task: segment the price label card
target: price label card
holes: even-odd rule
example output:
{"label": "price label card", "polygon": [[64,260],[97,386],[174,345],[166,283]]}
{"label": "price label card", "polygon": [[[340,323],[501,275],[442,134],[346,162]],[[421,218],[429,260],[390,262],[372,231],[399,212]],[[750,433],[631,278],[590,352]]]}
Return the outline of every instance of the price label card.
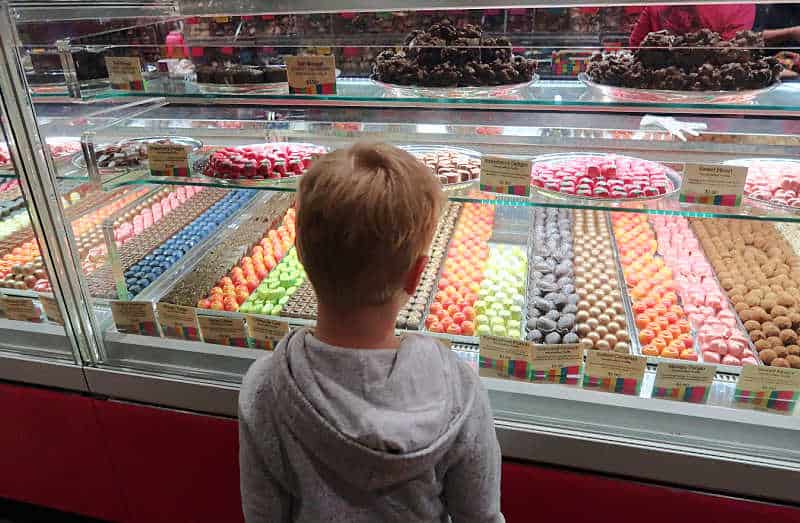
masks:
{"label": "price label card", "polygon": [[208,343],[238,347],[247,347],[247,339],[245,332],[244,320],[241,318],[232,318],[200,315],[198,318],[200,329],[202,333],[203,340]]}
{"label": "price label card", "polygon": [[681,202],[734,207],[740,206],[748,170],[748,167],[719,165],[685,164],[683,183],[679,198]]}
{"label": "price label card", "polygon": [[112,89],[134,91],[144,91],[144,80],[142,75],[140,59],[137,57],[105,57],[105,61]]}
{"label": "price label card", "polygon": [[286,56],[287,77],[290,94],[336,94],[336,72],[334,56]]}
{"label": "price label card", "polygon": [[195,308],[175,305],[166,303],[158,303],[157,307],[159,322],[163,335],[168,338],[183,339],[193,341],[201,341],[197,320],[197,312]]}
{"label": "price label card", "polygon": [[147,155],[149,168],[153,176],[169,176],[188,177],[190,174],[189,161],[189,147],[177,144],[163,144],[153,143],[147,145]]}
{"label": "price label card", "polygon": [[646,366],[646,357],[594,350],[587,351],[586,364],[582,383],[584,388],[631,395],[639,395]]}
{"label": "price label card", "polygon": [[64,326],[64,320],[57,302],[54,297],[46,295],[40,295],[39,298],[47,318],[50,321]]}
{"label": "price label card", "polygon": [[492,156],[484,156],[481,158],[480,189],[483,191],[520,196],[529,196],[532,170],[532,160],[521,160]]}
{"label": "price label card", "polygon": [[800,394],[800,369],[747,365],[742,368],[734,394],[734,404],[740,407],[762,409],[787,414],[792,413]]}
{"label": "price label card", "polygon": [[117,329],[120,332],[132,334],[138,334],[150,336],[159,336],[152,303],[148,302],[112,301],[110,302],[113,319]]}
{"label": "price label card", "polygon": [[531,369],[530,365],[533,343],[526,341],[512,338],[493,336],[480,336],[479,341],[479,375],[487,377],[493,377],[510,378],[522,380],[528,380]]}
{"label": "price label card", "polygon": [[31,298],[5,296],[0,297],[0,305],[7,319],[11,320],[31,322],[41,322],[41,314]]}
{"label": "price label card", "polygon": [[252,348],[256,348],[268,350],[273,350],[277,344],[289,331],[289,326],[286,322],[250,315],[246,315],[248,339],[248,345]]}
{"label": "price label card", "polygon": [[572,385],[577,384],[583,360],[583,352],[578,344],[556,344],[554,345],[533,345],[532,356],[530,364],[531,368],[530,379],[534,382],[568,384]]}
{"label": "price label card", "polygon": [[671,400],[695,403],[707,403],[714,377],[716,373],[716,366],[685,363],[662,362],[658,364],[652,397]]}

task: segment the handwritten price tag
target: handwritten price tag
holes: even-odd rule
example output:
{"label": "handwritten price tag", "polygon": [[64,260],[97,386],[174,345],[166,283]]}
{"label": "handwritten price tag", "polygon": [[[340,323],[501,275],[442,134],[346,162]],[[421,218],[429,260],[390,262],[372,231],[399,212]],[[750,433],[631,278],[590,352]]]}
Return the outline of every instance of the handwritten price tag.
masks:
{"label": "handwritten price tag", "polygon": [[158,303],[157,306],[159,321],[163,335],[168,338],[183,339],[193,341],[200,341],[200,336],[197,321],[197,313],[195,308],[181,306],[165,303]]}
{"label": "handwritten price tag", "polygon": [[290,94],[336,94],[336,72],[334,56],[286,56],[285,60],[287,69],[287,78]]}
{"label": "handwritten price tag", "polygon": [[712,365],[706,365],[683,363],[662,362],[658,365],[652,397],[657,398],[695,403],[706,403],[708,399],[714,377],[716,373],[716,367]]}
{"label": "handwritten price tag", "polygon": [[528,380],[531,369],[530,364],[533,348],[533,343],[527,341],[504,337],[492,336],[480,336],[479,341],[480,361],[479,372],[480,376],[510,378],[522,380]]}
{"label": "handwritten price tag", "polygon": [[680,202],[711,205],[736,207],[741,205],[743,191],[748,171],[747,167],[697,164],[685,164],[684,177],[680,195]]}
{"label": "handwritten price tag", "polygon": [[34,304],[32,299],[28,298],[5,296],[0,297],[0,308],[4,311],[6,318],[11,320],[31,322],[41,322],[41,315],[39,310]]}
{"label": "handwritten price tag", "polygon": [[554,345],[534,345],[530,364],[531,368],[530,379],[535,382],[569,384],[577,384],[583,360],[583,352],[578,344],[556,344]]}
{"label": "handwritten price tag", "polygon": [[159,336],[152,303],[148,302],[113,301],[110,303],[113,319],[116,327],[119,332],[152,336]]}
{"label": "handwritten price tag", "polygon": [[521,160],[492,156],[482,156],[481,161],[480,187],[482,191],[521,196],[528,196],[530,192],[532,165],[531,160]]}
{"label": "handwritten price tag", "polygon": [[144,91],[144,80],[142,75],[140,59],[137,57],[105,57],[105,61],[109,76],[111,87],[115,89],[133,91]]}
{"label": "handwritten price tag", "polygon": [[198,317],[200,327],[204,341],[207,343],[239,347],[247,347],[247,340],[245,333],[244,320],[241,318],[231,318],[202,315]]}
{"label": "handwritten price tag", "polygon": [[646,366],[646,357],[593,350],[588,350],[583,380],[583,387],[617,393],[633,395],[639,395]]}
{"label": "handwritten price tag", "polygon": [[189,164],[189,147],[183,145],[173,144],[163,144],[153,143],[147,145],[147,155],[149,168],[153,176],[173,176],[186,177],[190,175]]}
{"label": "handwritten price tag", "polygon": [[800,394],[800,369],[746,365],[742,369],[734,394],[734,405],[741,407],[761,409],[787,414],[792,413]]}
{"label": "handwritten price tag", "polygon": [[273,350],[279,341],[289,332],[289,326],[286,322],[250,315],[246,315],[248,338],[248,344],[253,348],[258,348],[268,350]]}

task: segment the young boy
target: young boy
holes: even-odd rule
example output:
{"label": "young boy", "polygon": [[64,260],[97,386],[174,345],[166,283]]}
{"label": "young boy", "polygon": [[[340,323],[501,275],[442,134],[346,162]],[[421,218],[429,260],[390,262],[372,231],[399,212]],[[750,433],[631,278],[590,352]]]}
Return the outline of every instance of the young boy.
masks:
{"label": "young boy", "polygon": [[246,522],[446,522],[500,522],[500,453],[487,396],[476,373],[432,338],[411,334],[396,338],[394,328],[397,313],[419,283],[443,200],[438,181],[410,154],[385,144],[360,144],[322,156],[302,179],[298,195],[296,248],[318,298],[317,327],[292,331],[273,352],[256,361],[245,376],[239,399],[241,491]]}

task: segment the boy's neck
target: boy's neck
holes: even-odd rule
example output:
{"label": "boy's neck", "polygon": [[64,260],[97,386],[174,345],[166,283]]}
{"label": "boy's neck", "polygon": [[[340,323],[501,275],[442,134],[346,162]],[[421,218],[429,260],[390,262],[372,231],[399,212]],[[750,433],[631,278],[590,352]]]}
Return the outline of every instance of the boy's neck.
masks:
{"label": "boy's neck", "polygon": [[362,349],[379,348],[398,348],[400,343],[395,334],[395,324],[399,306],[393,303],[377,306],[364,307],[353,310],[344,310],[334,307],[329,307],[320,302],[318,306],[317,324],[314,330],[314,336],[321,341],[330,345],[341,347]]}

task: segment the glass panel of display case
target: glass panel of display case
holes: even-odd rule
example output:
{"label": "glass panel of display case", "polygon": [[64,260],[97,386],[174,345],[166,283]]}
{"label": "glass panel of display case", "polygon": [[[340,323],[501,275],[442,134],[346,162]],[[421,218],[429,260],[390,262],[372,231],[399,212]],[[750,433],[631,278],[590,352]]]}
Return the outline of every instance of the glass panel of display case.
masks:
{"label": "glass panel of display case", "polygon": [[[735,452],[752,455],[763,442],[763,457],[798,466],[800,457],[789,441],[798,436],[795,377],[800,373],[800,157],[798,146],[799,85],[791,80],[793,43],[783,41],[760,6],[726,6],[744,33],[717,34],[707,16],[721,5],[690,11],[703,26],[663,32],[647,17],[668,14],[659,7],[523,7],[285,13],[191,10],[152,20],[75,32],[61,52],[80,62],[85,51],[103,58],[88,68],[105,85],[62,85],[59,97],[31,90],[42,134],[70,161],[57,175],[80,193],[65,211],[102,342],[94,361],[98,368],[235,388],[248,368],[286,329],[316,324],[317,298],[295,251],[295,200],[299,180],[319,156],[362,140],[387,142],[409,151],[428,167],[447,195],[420,286],[397,317],[396,334],[421,333],[443,339],[485,379],[498,420],[523,424],[553,417],[553,425],[630,438],[661,448],[665,438],[694,450],[732,451],[715,430],[734,425]],[[334,56],[335,91],[290,95],[286,57]],[[522,183],[493,183],[488,166],[494,157],[519,161]],[[528,351],[519,359],[501,356],[492,337]],[[675,436],[665,421],[676,417],[686,426]],[[20,51],[31,54],[38,37],[28,36]],[[769,373],[782,375],[782,384],[767,383]],[[35,20],[24,35],[38,35]],[[32,71],[48,68],[32,59]]]}
{"label": "glass panel of display case", "polygon": [[[529,110],[560,106],[669,111],[678,107],[697,111],[730,110],[762,114],[796,108],[799,97],[794,84],[780,81],[794,76],[796,49],[763,8],[741,3],[725,7],[675,8],[670,12],[639,7],[440,10],[432,11],[342,12],[327,14],[188,16],[150,24],[143,20],[127,30],[97,29],[95,34],[74,36],[62,48],[62,62],[74,61],[78,83],[90,78],[107,84],[95,90],[84,84],[78,95],[85,99],[139,96],[175,96],[208,99],[276,99],[289,95],[284,57],[294,55],[334,55],[336,85],[325,83],[315,93],[295,94],[321,101],[371,104],[398,103],[510,105]],[[108,82],[107,58],[137,58],[135,81]],[[54,43],[47,49],[25,42],[34,78],[47,73]],[[689,27],[673,29],[690,35],[659,36],[654,20],[668,19],[666,29],[672,19],[685,20]],[[719,19],[732,21],[716,33],[715,9],[720,10]],[[29,28],[23,35],[33,41],[44,37]],[[45,86],[36,96],[53,95]],[[676,54],[657,50],[681,48]]]}
{"label": "glass panel of display case", "polygon": [[[10,354],[23,360],[27,358],[54,360],[70,363],[75,363],[75,350],[71,341],[65,334],[63,309],[54,292],[58,293],[58,287],[53,283],[51,273],[48,269],[48,254],[47,245],[38,234],[31,220],[31,209],[25,195],[3,130],[0,134],[2,141],[0,145],[0,341],[0,354]],[[72,207],[76,213],[87,207],[80,205],[86,190],[80,183],[64,180],[59,185],[59,197],[66,208]],[[63,144],[48,142],[49,150],[54,160],[59,156]]]}

